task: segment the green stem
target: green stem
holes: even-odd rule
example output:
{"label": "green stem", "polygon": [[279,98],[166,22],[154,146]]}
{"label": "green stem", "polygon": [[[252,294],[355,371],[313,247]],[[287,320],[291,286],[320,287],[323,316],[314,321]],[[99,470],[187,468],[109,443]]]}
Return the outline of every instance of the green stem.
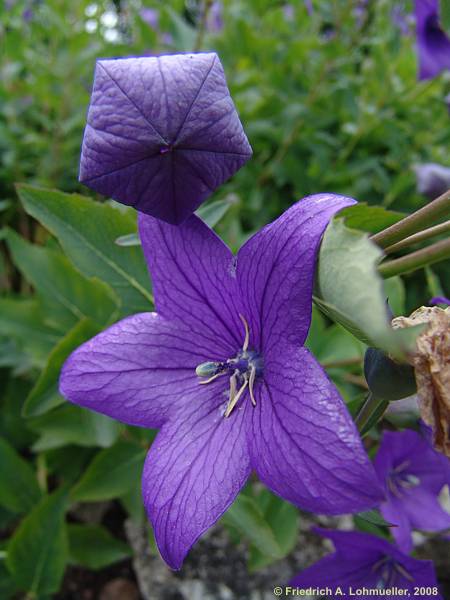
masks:
{"label": "green stem", "polygon": [[448,217],[450,214],[450,190],[445,193],[414,213],[380,232],[371,236],[371,239],[382,248],[386,248],[401,240],[418,232],[431,225],[443,217]]}
{"label": "green stem", "polygon": [[208,15],[211,9],[214,0],[204,0],[202,13],[201,15],[201,19],[198,30],[196,40],[194,46],[194,52],[198,52],[202,47],[206,29]]}
{"label": "green stem", "polygon": [[398,275],[416,270],[428,265],[450,258],[450,239],[445,239],[429,246],[399,258],[382,263],[378,267],[378,271],[382,277],[386,279]]}
{"label": "green stem", "polygon": [[385,248],[385,254],[393,253],[415,244],[426,240],[436,236],[450,231],[450,220],[445,221],[445,222],[426,229],[408,237],[397,243],[392,245]]}
{"label": "green stem", "polygon": [[[384,413],[388,404],[385,400],[377,399],[370,391],[362,407],[355,418],[355,423],[361,435],[364,435],[370,428]],[[374,423],[370,423],[373,419]]]}

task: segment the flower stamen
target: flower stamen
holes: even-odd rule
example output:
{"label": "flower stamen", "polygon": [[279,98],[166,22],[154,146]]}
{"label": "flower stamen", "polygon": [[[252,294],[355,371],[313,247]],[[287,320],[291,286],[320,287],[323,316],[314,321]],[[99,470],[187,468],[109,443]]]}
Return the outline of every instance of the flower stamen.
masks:
{"label": "flower stamen", "polygon": [[208,384],[225,374],[231,374],[229,378],[229,397],[224,416],[228,418],[246,390],[248,389],[252,406],[257,406],[254,390],[257,376],[262,374],[263,365],[262,358],[259,353],[253,350],[249,350],[250,336],[250,332],[248,324],[245,318],[240,313],[239,316],[244,326],[245,334],[242,349],[237,352],[236,356],[225,361],[207,361],[196,366],[196,375],[201,378],[208,378],[198,382],[202,384]]}
{"label": "flower stamen", "polygon": [[[247,387],[249,382],[247,377],[246,376],[243,384],[239,390],[234,396],[233,398],[232,394],[232,390],[230,386],[230,398],[226,410],[224,414],[225,417],[229,417],[231,413]],[[234,375],[231,377],[234,377],[235,373]]]}

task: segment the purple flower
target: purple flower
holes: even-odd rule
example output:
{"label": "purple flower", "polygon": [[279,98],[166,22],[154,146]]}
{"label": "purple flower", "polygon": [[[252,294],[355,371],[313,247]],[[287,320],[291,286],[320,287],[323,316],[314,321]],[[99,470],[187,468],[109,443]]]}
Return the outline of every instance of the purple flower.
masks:
{"label": "purple flower", "polygon": [[450,168],[436,163],[425,163],[423,164],[418,164],[413,167],[416,176],[417,188],[420,193],[432,199],[446,192],[450,187]]}
{"label": "purple flower", "polygon": [[450,40],[441,27],[439,21],[439,0],[415,0],[416,29],[417,35],[417,47],[419,63],[419,80],[430,79],[440,74],[443,70],[450,69]]}
{"label": "purple flower", "polygon": [[223,29],[223,7],[221,1],[215,0],[212,4],[208,13],[207,18],[206,26],[208,31],[218,33]]}
{"label": "purple flower", "polygon": [[[325,557],[302,572],[294,578],[290,585],[305,588],[310,587],[331,588],[334,592],[326,595],[333,595],[337,587],[341,587],[343,592],[348,595],[353,591],[353,596],[361,600],[373,600],[375,589],[385,590],[390,588],[393,593],[388,595],[397,598],[401,597],[395,590],[409,590],[412,596],[416,587],[436,587],[437,583],[432,561],[418,560],[408,556],[384,539],[364,533],[315,529],[316,532],[332,541],[335,547],[335,552]],[[441,595],[437,594],[433,598],[443,600]]]}
{"label": "purple flower", "polygon": [[308,511],[333,514],[363,510],[381,500],[381,490],[351,417],[337,391],[313,356],[302,346],[309,330],[316,256],[323,231],[332,215],[355,201],[331,194],[318,194],[299,201],[274,222],[252,237],[234,258],[227,246],[195,215],[176,228],[141,213],[139,222],[142,245],[152,277],[157,313],[140,314],[121,321],[76,350],[63,367],[60,385],[61,393],[71,401],[133,425],[161,429],[148,454],[143,475],[143,498],[162,555],[170,566],[178,569],[191,545],[227,510],[253,470],[277,494]]}
{"label": "purple flower", "polygon": [[252,152],[227,87],[222,66],[216,53],[191,54],[106,60],[99,60],[96,67],[94,85],[83,142],[80,167],[80,181],[98,192],[173,224],[181,223],[220,185],[224,182],[248,160]]}
{"label": "purple flower", "polygon": [[447,94],[444,99],[444,101],[446,105],[448,111],[450,114],[450,94]]}
{"label": "purple flower", "polygon": [[152,29],[156,31],[158,29],[159,19],[159,14],[158,10],[150,8],[145,7],[140,10],[139,14],[143,21]]}
{"label": "purple flower", "polygon": [[414,20],[414,16],[406,11],[404,3],[399,4],[394,4],[391,10],[391,17],[394,24],[398,29],[403,36],[409,36],[412,32]]}
{"label": "purple flower", "polygon": [[356,0],[356,3],[353,9],[353,13],[356,19],[358,27],[361,27],[367,19],[369,6],[369,0]]}
{"label": "purple flower", "polygon": [[432,306],[439,304],[445,304],[450,306],[450,299],[447,298],[443,296],[438,296],[431,299],[430,298],[429,304]]}
{"label": "purple flower", "polygon": [[450,461],[444,456],[434,451],[429,441],[422,435],[411,430],[407,430],[400,432],[384,432],[381,444],[374,462],[375,469],[385,488],[386,500],[380,507],[383,517],[390,523],[397,526],[391,530],[400,549],[405,552],[410,552],[413,547],[411,533],[412,529],[431,531],[439,531],[450,527],[450,515],[441,508],[437,497],[444,486],[450,483]]}

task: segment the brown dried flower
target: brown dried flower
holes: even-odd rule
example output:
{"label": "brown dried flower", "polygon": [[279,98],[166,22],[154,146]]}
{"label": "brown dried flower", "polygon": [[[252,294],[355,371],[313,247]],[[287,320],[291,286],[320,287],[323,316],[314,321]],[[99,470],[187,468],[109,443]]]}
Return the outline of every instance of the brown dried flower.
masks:
{"label": "brown dried flower", "polygon": [[445,309],[438,307],[420,307],[408,317],[398,317],[392,320],[393,328],[404,328],[422,324],[428,324],[427,328],[418,337],[416,341],[416,351],[410,356],[410,361],[414,368],[418,392],[420,412],[423,421],[433,429],[433,439],[435,448],[450,457],[450,307]]}

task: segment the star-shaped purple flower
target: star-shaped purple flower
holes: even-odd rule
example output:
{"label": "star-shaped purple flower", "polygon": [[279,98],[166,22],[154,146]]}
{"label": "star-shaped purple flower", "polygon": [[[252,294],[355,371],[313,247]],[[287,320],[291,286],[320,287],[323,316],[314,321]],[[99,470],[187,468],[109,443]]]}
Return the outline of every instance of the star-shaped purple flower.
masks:
{"label": "star-shaped purple flower", "polygon": [[417,33],[417,47],[419,63],[419,80],[430,79],[440,74],[443,70],[450,69],[450,39],[440,26],[439,17],[439,0],[415,0],[416,31]]}
{"label": "star-shaped purple flower", "polygon": [[172,224],[179,224],[189,217],[202,202],[248,160],[252,152],[227,87],[224,71],[216,53],[201,53],[97,61],[93,90],[82,147],[79,180],[98,192]]}
{"label": "star-shaped purple flower", "polygon": [[450,514],[444,511],[438,500],[439,493],[446,484],[450,484],[450,461],[443,455],[435,451],[425,436],[411,430],[405,430],[401,432],[384,432],[381,444],[374,462],[375,469],[385,488],[386,501],[379,507],[386,521],[395,525],[391,531],[400,549],[409,553],[413,548],[411,533],[412,529],[431,531],[438,531],[450,528]]}
{"label": "star-shaped purple flower", "polygon": [[308,511],[332,514],[355,512],[372,506],[382,499],[380,487],[351,418],[338,392],[315,359],[303,345],[309,329],[316,257],[322,234],[331,217],[354,200],[326,193],[305,198],[291,207],[281,217],[252,237],[235,256],[207,225],[194,215],[178,228],[142,214],[139,221],[141,241],[152,278],[157,313],[140,314],[121,321],[76,350],[63,367],[60,384],[61,393],[71,401],[133,425],[161,429],[148,454],[143,475],[143,498],[162,556],[171,567],[178,569],[191,545],[226,511],[254,469],[272,491]]}
{"label": "star-shaped purple flower", "polygon": [[[431,595],[438,600],[443,600],[438,591],[433,562],[414,559],[403,553],[387,541],[378,537],[363,533],[326,530],[316,528],[316,532],[332,541],[335,547],[335,552],[327,556],[303,571],[290,582],[291,587],[330,587],[333,591],[340,586],[342,592],[347,595],[351,593],[360,600],[373,600],[375,589],[408,590],[412,598],[416,588],[436,588],[436,593]],[[389,597],[398,598],[406,594],[391,593]],[[419,598],[432,597],[424,593],[413,597]]]}

